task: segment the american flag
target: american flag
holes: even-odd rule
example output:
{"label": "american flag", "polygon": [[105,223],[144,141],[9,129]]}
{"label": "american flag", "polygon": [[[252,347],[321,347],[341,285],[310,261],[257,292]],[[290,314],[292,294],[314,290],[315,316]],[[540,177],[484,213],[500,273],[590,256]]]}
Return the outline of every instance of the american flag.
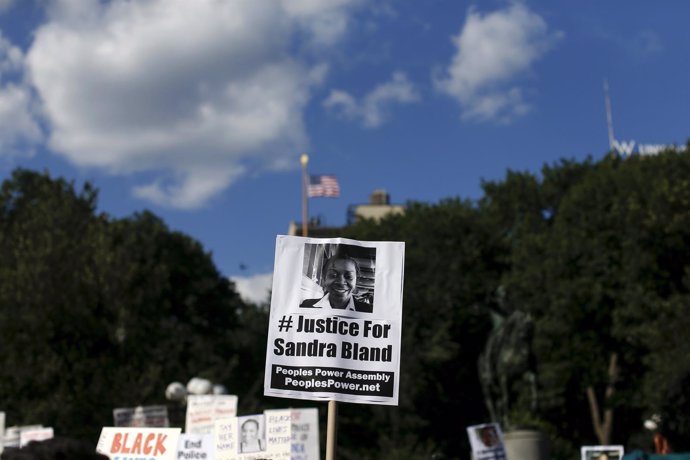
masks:
{"label": "american flag", "polygon": [[339,197],[340,191],[339,185],[335,176],[331,175],[310,175],[309,182],[307,189],[307,193],[308,197]]}

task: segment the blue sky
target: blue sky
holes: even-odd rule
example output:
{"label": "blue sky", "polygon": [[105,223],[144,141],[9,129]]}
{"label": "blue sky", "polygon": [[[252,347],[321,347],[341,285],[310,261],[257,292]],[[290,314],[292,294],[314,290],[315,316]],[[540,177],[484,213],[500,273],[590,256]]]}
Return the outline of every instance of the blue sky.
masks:
{"label": "blue sky", "polygon": [[690,1],[676,0],[660,2],[625,0],[581,0],[576,2],[477,0],[149,0],[127,1],[69,0],[0,0],[0,173],[5,179],[16,166],[48,171],[81,184],[88,179],[100,189],[99,210],[119,218],[147,208],[163,218],[172,229],[184,232],[202,242],[223,274],[232,277],[246,296],[265,299],[273,265],[275,235],[286,233],[290,220],[301,221],[300,154],[310,154],[309,173],[335,173],[341,185],[340,199],[311,199],[309,213],[331,226],[345,224],[347,205],[366,202],[373,189],[386,188],[394,204],[413,200],[433,203],[448,197],[479,198],[482,180],[500,180],[508,169],[534,172],[562,158],[601,158],[609,149],[603,83],[608,80],[616,141],[629,143],[685,145],[690,117]]}

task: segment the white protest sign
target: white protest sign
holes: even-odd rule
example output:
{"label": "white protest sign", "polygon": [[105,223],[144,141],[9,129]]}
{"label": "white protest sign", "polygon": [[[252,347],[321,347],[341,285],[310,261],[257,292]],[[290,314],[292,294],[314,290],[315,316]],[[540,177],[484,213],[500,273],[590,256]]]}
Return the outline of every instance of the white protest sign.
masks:
{"label": "white protest sign", "polygon": [[42,441],[54,438],[54,432],[52,427],[40,427],[42,428],[24,429],[20,430],[19,448],[26,446],[29,442],[34,441]]}
{"label": "white protest sign", "polygon": [[215,395],[214,402],[214,420],[221,418],[233,417],[237,415],[238,396],[234,395]]}
{"label": "white protest sign", "polygon": [[237,459],[239,438],[238,435],[238,421],[236,416],[231,418],[221,419],[216,420],[214,424],[215,459],[216,460],[233,460]]}
{"label": "white protest sign", "polygon": [[175,459],[182,460],[214,460],[214,440],[212,434],[181,434],[178,439],[177,454]]}
{"label": "white protest sign", "polygon": [[269,459],[273,460],[290,459],[291,443],[291,410],[268,410],[261,414],[250,415],[216,420],[214,433],[215,443],[215,460],[260,460]]}
{"label": "white protest sign", "polygon": [[581,460],[621,460],[624,454],[624,447],[621,445],[599,445],[595,446],[581,446]]}
{"label": "white protest sign", "polygon": [[4,443],[5,423],[5,414],[4,412],[0,412],[0,453],[2,453],[4,449]]}
{"label": "white protest sign", "polygon": [[499,425],[495,423],[470,426],[466,428],[471,446],[474,460],[506,460],[506,456],[502,431]]}
{"label": "white protest sign", "polygon": [[187,406],[185,428],[185,433],[208,434],[212,434],[215,420],[222,418],[234,417],[237,413],[238,396],[234,395],[189,395],[187,398]]}
{"label": "white protest sign", "polygon": [[37,425],[14,426],[6,428],[3,441],[5,447],[20,448],[20,436],[22,431],[27,431],[39,429],[43,428],[43,426],[39,424]]}
{"label": "white protest sign", "polygon": [[134,408],[117,408],[113,410],[114,422],[115,427],[169,427],[169,421],[167,407],[163,405],[155,406],[138,406]]}
{"label": "white protest sign", "polygon": [[315,408],[308,408],[306,409],[292,409],[292,448],[291,460],[320,460],[318,410]]}
{"label": "white protest sign", "polygon": [[323,239],[277,236],[268,337],[264,391],[265,395],[289,398],[397,405],[398,397],[404,256],[404,242],[366,242],[339,238]]}
{"label": "white protest sign", "polygon": [[292,443],[291,428],[292,411],[289,409],[281,409],[279,410],[267,410],[264,412],[267,425],[267,452],[271,460],[277,460],[282,459],[289,460],[291,457],[291,447]]}
{"label": "white protest sign", "polygon": [[100,453],[107,455],[112,460],[131,460],[141,458],[148,460],[176,460],[178,441],[181,430],[180,428],[145,428],[123,427],[103,427],[96,449]]}

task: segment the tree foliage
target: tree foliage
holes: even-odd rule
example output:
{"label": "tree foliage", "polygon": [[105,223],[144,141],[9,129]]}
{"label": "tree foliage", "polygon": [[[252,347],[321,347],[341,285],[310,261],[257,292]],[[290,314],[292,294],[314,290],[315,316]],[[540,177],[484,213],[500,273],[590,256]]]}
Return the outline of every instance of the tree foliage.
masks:
{"label": "tree foliage", "polygon": [[0,200],[0,335],[3,344],[0,356],[0,404],[13,424],[43,423],[54,427],[58,433],[95,438],[102,426],[112,424],[112,408],[160,402],[167,383],[199,375],[227,385],[243,352],[232,331],[239,327],[238,315],[245,307],[227,279],[221,276],[198,242],[178,232],[171,232],[160,219],[148,212],[117,220],[96,212],[97,191],[88,183],[78,192],[72,183],[26,170],[17,170],[2,186]]}
{"label": "tree foliage", "polygon": [[[467,446],[460,429],[469,424],[488,421],[478,384],[476,361],[489,331],[487,308],[498,285],[505,287],[511,305],[532,315],[536,325],[534,344],[539,377],[540,407],[533,413],[524,407],[515,407],[514,419],[551,435],[554,458],[573,458],[581,445],[598,443],[587,398],[587,387],[593,388],[602,409],[614,413],[611,440],[634,448],[644,436],[641,420],[655,407],[661,384],[678,373],[690,362],[689,329],[690,245],[690,153],[671,150],[654,156],[608,157],[598,161],[564,161],[543,167],[540,175],[511,171],[500,181],[483,183],[484,195],[476,203],[449,199],[434,205],[411,203],[406,214],[354,226],[348,236],[361,239],[406,241],[401,402],[400,408],[360,410],[342,430],[358,433],[355,424],[377,432],[368,445],[392,452],[390,458],[424,458],[421,452],[442,451],[450,458],[467,458]],[[609,382],[611,356],[617,357],[616,382]],[[381,423],[393,428],[384,434],[374,428]]]}

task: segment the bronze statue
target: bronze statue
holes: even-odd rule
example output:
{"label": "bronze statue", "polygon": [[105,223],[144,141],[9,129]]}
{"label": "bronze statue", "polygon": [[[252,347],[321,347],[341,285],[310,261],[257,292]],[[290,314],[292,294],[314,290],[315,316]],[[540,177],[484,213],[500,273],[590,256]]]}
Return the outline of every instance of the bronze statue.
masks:
{"label": "bronze statue", "polygon": [[529,402],[528,409],[533,412],[537,407],[537,385],[535,360],[532,350],[532,341],[534,333],[534,322],[529,314],[506,305],[504,288],[500,286],[497,291],[497,301],[495,305],[489,305],[494,325],[478,362],[479,376],[486,405],[492,421],[501,424],[505,430],[511,429],[510,413],[525,392]]}

